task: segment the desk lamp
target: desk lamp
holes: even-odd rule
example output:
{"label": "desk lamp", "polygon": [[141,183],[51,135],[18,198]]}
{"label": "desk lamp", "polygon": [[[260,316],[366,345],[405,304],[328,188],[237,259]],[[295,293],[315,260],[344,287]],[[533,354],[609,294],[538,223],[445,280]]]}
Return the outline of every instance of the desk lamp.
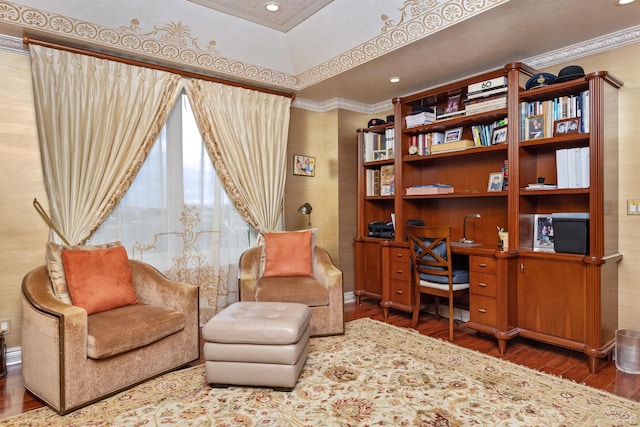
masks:
{"label": "desk lamp", "polygon": [[460,241],[460,243],[463,243],[470,244],[474,242],[473,240],[468,240],[466,237],[466,222],[468,218],[479,218],[481,217],[479,213],[472,213],[466,215],[463,222],[463,237]]}
{"label": "desk lamp", "polygon": [[308,228],[311,229],[311,222],[310,217],[312,209],[312,206],[307,202],[306,202],[298,208],[298,212],[305,215],[308,215]]}

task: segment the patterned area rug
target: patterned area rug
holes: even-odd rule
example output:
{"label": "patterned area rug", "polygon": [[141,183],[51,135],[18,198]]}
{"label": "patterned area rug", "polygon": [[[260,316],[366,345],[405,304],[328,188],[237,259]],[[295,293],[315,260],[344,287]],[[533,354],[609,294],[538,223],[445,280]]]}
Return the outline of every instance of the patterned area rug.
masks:
{"label": "patterned area rug", "polygon": [[150,426],[154,425],[243,426],[359,426],[367,425],[446,426],[490,425],[495,426],[573,426],[638,425],[640,421],[640,403],[504,361],[405,329],[368,319],[362,319],[347,323],[345,336],[312,338],[310,355],[296,387],[291,393],[274,391],[267,388],[244,388],[212,389],[205,384],[204,365],[168,374],[63,417],[58,416],[47,407],[0,421],[1,426]]}

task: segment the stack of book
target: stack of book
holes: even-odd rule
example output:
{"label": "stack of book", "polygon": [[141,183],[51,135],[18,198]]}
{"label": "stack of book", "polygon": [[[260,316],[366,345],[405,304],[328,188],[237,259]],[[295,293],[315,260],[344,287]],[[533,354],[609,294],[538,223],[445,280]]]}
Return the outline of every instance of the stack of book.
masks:
{"label": "stack of book", "polygon": [[428,184],[426,185],[421,185],[408,187],[404,190],[406,195],[422,195],[445,194],[454,193],[454,187],[450,185],[446,184]]}
{"label": "stack of book", "polygon": [[508,89],[506,76],[496,78],[469,85],[467,89],[467,97],[464,102],[467,115],[477,114],[507,107],[507,93]]}
{"label": "stack of book", "polygon": [[405,117],[406,125],[407,128],[410,128],[419,126],[429,124],[434,122],[436,116],[434,112],[424,111],[426,112],[421,112],[412,114]]}
{"label": "stack of book", "polygon": [[474,141],[466,139],[461,140],[439,144],[431,146],[431,153],[440,153],[454,151],[462,150],[475,147]]}

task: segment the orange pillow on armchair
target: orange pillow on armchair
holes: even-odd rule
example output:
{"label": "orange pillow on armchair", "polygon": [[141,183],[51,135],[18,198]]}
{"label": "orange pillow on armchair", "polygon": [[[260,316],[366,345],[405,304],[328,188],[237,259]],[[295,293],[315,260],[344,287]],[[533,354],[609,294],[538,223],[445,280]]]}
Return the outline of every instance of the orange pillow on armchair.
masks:
{"label": "orange pillow on armchair", "polygon": [[131,304],[137,304],[138,300],[134,289],[128,257],[124,246],[98,250],[62,250],[62,259],[70,295],[73,305],[84,308],[88,314],[92,314]]}
{"label": "orange pillow on armchair", "polygon": [[264,233],[265,245],[264,251],[265,255],[265,265],[263,277],[311,276],[313,276],[312,253],[312,248],[313,230],[305,230],[303,231],[284,232]]}

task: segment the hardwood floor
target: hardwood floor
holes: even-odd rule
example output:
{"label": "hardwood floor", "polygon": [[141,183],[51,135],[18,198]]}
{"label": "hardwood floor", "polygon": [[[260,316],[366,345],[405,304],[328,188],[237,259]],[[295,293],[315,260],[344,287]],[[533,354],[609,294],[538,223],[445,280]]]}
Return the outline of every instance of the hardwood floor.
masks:
{"label": "hardwood floor", "polygon": [[[559,376],[627,398],[640,401],[640,375],[633,375],[617,371],[614,362],[610,360],[602,361],[598,374],[589,374],[586,356],[579,352],[562,349],[557,347],[520,338],[511,339],[504,357],[499,355],[496,340],[491,337],[483,335],[459,325],[455,332],[455,344],[538,370]],[[23,388],[20,365],[8,367],[8,375],[0,380],[0,419],[42,407],[42,403]],[[377,320],[383,320],[383,312],[375,300],[363,299],[357,308],[354,302],[345,305],[345,317],[346,321],[367,317]],[[448,325],[446,317],[437,321],[433,316],[423,314],[417,329],[423,334],[444,339],[448,337]],[[410,327],[411,320],[409,314],[390,309],[388,323],[401,327]],[[202,357],[190,365],[197,365],[203,363]]]}

